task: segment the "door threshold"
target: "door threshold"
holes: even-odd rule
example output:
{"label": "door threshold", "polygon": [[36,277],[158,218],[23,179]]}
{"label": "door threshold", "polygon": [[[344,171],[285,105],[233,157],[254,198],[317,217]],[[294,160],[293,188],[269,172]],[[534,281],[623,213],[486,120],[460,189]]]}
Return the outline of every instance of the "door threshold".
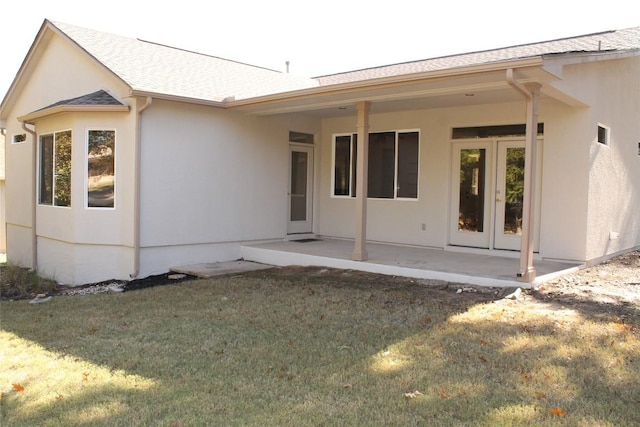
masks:
{"label": "door threshold", "polygon": [[[469,253],[481,255],[496,256],[504,257],[509,258],[520,258],[520,251],[498,249],[480,248],[463,246],[453,245],[447,245],[443,250],[448,251],[462,253]],[[542,260],[542,258],[538,252],[534,252],[533,256],[535,260]]]}
{"label": "door threshold", "polygon": [[291,241],[306,240],[313,239],[317,241],[318,237],[315,233],[291,233],[293,234],[288,234],[285,238],[286,241]]}

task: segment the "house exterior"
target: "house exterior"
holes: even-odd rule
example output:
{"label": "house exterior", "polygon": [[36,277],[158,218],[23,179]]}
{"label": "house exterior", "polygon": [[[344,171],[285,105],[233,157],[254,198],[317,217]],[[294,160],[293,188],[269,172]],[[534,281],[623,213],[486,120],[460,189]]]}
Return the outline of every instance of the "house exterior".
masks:
{"label": "house exterior", "polygon": [[3,133],[0,133],[0,253],[6,253],[6,239],[5,198],[5,137]]}
{"label": "house exterior", "polygon": [[640,245],[640,27],[355,71],[311,79],[60,23],[44,22],[0,108],[0,124],[6,136],[7,257],[9,263],[37,268],[40,273],[69,285],[162,274],[177,265],[239,259],[242,245],[311,236],[354,240],[353,259],[367,259],[366,241],[490,254],[518,253],[521,269],[513,274],[528,282],[535,276],[534,258],[592,264]]}

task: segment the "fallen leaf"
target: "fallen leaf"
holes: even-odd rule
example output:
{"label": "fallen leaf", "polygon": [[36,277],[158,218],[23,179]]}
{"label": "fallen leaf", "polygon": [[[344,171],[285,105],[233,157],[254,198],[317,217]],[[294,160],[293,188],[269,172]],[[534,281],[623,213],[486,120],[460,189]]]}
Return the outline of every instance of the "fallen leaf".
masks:
{"label": "fallen leaf", "polygon": [[542,392],[537,392],[536,394],[536,398],[539,400],[545,398],[546,398],[546,393]]}
{"label": "fallen leaf", "polygon": [[487,363],[487,359],[482,356],[479,357],[479,358],[481,362],[486,363]]}
{"label": "fallen leaf", "polygon": [[425,315],[422,320],[422,323],[425,325],[429,324],[432,321],[430,317],[431,316]]}
{"label": "fallen leaf", "polygon": [[59,394],[56,396],[56,400],[60,400],[64,399],[64,396],[62,394]]}
{"label": "fallen leaf", "polygon": [[561,408],[562,407],[559,407],[551,409],[549,411],[550,414],[560,416],[566,416],[567,414],[568,413]]}
{"label": "fallen leaf", "polygon": [[90,373],[86,372],[85,372],[81,375],[83,376],[82,381],[84,382],[88,382]]}
{"label": "fallen leaf", "polygon": [[439,392],[439,396],[443,399],[445,399],[449,397],[448,393],[443,389],[439,389],[438,394]]}
{"label": "fallen leaf", "polygon": [[343,386],[342,387],[346,389],[348,389],[352,388],[352,384],[346,383],[348,384],[343,384]]}
{"label": "fallen leaf", "polygon": [[21,384],[17,383],[13,383],[12,386],[13,390],[20,392],[24,391],[24,387]]}
{"label": "fallen leaf", "polygon": [[416,390],[415,391],[407,393],[404,394],[405,399],[409,400],[423,395],[420,391]]}

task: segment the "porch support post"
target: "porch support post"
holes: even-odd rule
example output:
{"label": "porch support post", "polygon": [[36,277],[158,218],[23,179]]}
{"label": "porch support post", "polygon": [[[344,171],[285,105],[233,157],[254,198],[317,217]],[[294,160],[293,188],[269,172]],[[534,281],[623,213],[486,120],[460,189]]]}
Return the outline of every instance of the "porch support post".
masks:
{"label": "porch support post", "polygon": [[535,237],[534,230],[536,182],[537,158],[537,138],[538,116],[538,101],[540,85],[538,84],[526,85],[531,97],[527,97],[525,156],[522,229],[520,256],[520,265],[518,275],[518,280],[525,282],[532,282],[536,277],[536,272],[533,263],[533,254]]}
{"label": "porch support post", "polygon": [[355,244],[352,259],[358,261],[364,261],[368,259],[368,254],[366,248],[367,205],[368,179],[368,160],[369,118],[370,102],[366,101],[361,101],[357,103],[357,153],[356,176],[356,191]]}

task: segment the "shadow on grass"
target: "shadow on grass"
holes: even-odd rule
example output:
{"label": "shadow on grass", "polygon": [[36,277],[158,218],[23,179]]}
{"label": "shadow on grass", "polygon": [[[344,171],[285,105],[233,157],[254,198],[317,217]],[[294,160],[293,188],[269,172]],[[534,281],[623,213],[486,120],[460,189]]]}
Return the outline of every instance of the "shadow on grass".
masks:
{"label": "shadow on grass", "polygon": [[[89,402],[105,402],[101,425],[161,424],[178,425],[524,425],[553,423],[560,425],[630,425],[640,423],[640,416],[633,410],[640,401],[639,347],[637,331],[608,316],[587,316],[578,309],[558,307],[547,301],[493,301],[493,294],[455,292],[455,288],[422,286],[410,280],[354,272],[319,269],[284,269],[112,295],[58,298],[45,305],[32,307],[24,302],[3,303],[2,329],[42,346],[58,357],[76,358],[104,370],[142,376],[156,385],[145,390],[96,389],[71,399],[53,400],[31,412],[18,411],[22,402],[15,392],[2,398],[3,425],[54,425],[47,416],[83,419],[96,411]],[[52,372],[22,368],[25,381],[57,382]],[[567,415],[553,415],[548,411],[559,406]],[[14,381],[11,372],[4,373],[10,383]]]}

